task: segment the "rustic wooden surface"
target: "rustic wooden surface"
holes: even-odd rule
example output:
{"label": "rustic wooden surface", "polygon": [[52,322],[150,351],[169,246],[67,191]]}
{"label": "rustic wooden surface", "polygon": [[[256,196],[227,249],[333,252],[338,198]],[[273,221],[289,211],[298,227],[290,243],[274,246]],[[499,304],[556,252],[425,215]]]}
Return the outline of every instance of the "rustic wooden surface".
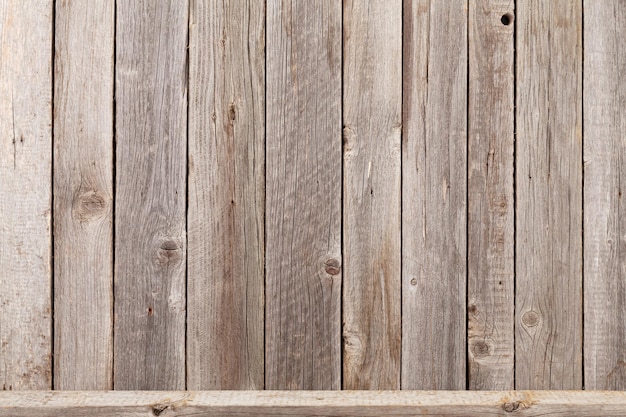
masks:
{"label": "rustic wooden surface", "polygon": [[0,389],[51,389],[51,355],[52,351],[51,328],[51,224],[52,90],[52,20],[53,12],[51,0],[39,0],[28,2],[1,0],[0,5],[0,283]]}
{"label": "rustic wooden surface", "polygon": [[626,49],[626,3],[618,1],[588,2],[584,3],[584,31],[585,49],[584,72],[584,231],[584,380],[586,389],[603,389],[626,390],[626,291],[626,259],[624,253],[626,238],[626,221],[622,215],[624,211],[621,180],[626,180],[625,160],[626,156],[626,112],[626,61],[621,57]]}
{"label": "rustic wooden surface", "polygon": [[550,2],[534,0],[517,3],[516,105],[516,378],[516,389],[582,389],[582,119],[581,114],[582,82],[582,14],[581,1],[566,0]]}
{"label": "rustic wooden surface", "polygon": [[401,138],[402,76],[402,15],[401,0],[370,2],[351,0],[343,3],[344,34],[343,39],[343,152],[344,158],[343,247],[344,260],[343,277],[343,389],[400,389],[401,319],[400,302],[401,242],[400,225],[401,163],[400,143]]}
{"label": "rustic wooden surface", "polygon": [[113,355],[113,275],[112,209],[113,205],[113,131],[114,5],[111,1],[99,0],[88,2],[56,1],[55,28],[54,98],[54,277],[55,281],[54,348],[55,355],[54,388],[65,390],[92,390],[112,388]]}
{"label": "rustic wooden surface", "polygon": [[341,0],[296,1],[267,0],[267,56],[266,173],[267,177],[266,234],[266,364],[265,385],[267,389],[341,389],[341,384],[341,175],[342,171],[341,118],[341,37]]}
{"label": "rustic wooden surface", "polygon": [[190,21],[189,155],[188,260],[188,316],[187,389],[264,389],[264,270],[265,148],[264,65],[265,18],[263,2],[248,0],[233,2],[192,2]]}
{"label": "rustic wooden surface", "polygon": [[446,2],[432,2],[421,0],[404,2],[403,76],[402,223],[402,389],[466,389],[466,203],[467,41],[467,5],[466,1]]}
{"label": "rustic wooden surface", "polygon": [[344,0],[193,1],[77,0],[0,0],[0,389],[388,389],[626,389],[626,295],[621,180],[625,173],[626,79],[626,7],[622,1],[543,0]]}
{"label": "rustic wooden surface", "polygon": [[22,417],[41,416],[58,416],[61,411],[66,417],[83,416],[186,416],[193,415],[231,417],[256,416],[383,416],[454,416],[475,417],[512,415],[527,416],[565,415],[573,417],[610,416],[623,416],[626,408],[626,393],[602,391],[583,392],[575,391],[494,391],[485,392],[455,391],[302,391],[298,392],[254,391],[158,392],[119,391],[99,392],[60,392],[42,391],[21,393],[0,392],[0,416]]}
{"label": "rustic wooden surface", "polygon": [[480,0],[469,3],[468,164],[468,306],[467,339],[469,389],[499,390],[514,389],[514,191],[513,186],[514,166],[514,3],[508,0]]}
{"label": "rustic wooden surface", "polygon": [[134,389],[177,390],[185,388],[185,284],[186,258],[185,247],[186,171],[187,77],[186,60],[188,12],[187,1],[168,0],[156,2],[143,2],[124,0],[116,4],[116,190],[115,213],[115,290],[114,385],[115,389]]}

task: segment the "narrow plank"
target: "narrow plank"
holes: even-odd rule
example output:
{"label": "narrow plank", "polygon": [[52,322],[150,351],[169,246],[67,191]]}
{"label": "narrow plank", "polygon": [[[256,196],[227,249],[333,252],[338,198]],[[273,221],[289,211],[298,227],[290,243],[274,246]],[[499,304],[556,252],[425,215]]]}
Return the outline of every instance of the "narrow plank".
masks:
{"label": "narrow plank", "polygon": [[266,379],[266,389],[341,389],[341,169],[342,161],[341,138],[341,0],[290,1],[267,0],[267,92],[266,185],[267,189],[266,222]]}
{"label": "narrow plank", "polygon": [[343,3],[343,60],[344,180],[343,227],[344,231],[343,336],[343,388],[348,390],[365,389],[400,389],[401,321],[401,264],[401,246],[400,223],[402,68],[402,0],[369,3],[356,0],[348,0]]}
{"label": "narrow plank", "polygon": [[0,362],[0,390],[15,390],[51,389],[52,312],[51,307],[51,224],[52,92],[52,0],[38,0],[25,3],[14,0],[0,0],[0,161]]}
{"label": "narrow plank", "polygon": [[325,391],[247,391],[163,392],[129,391],[88,392],[35,391],[31,392],[0,392],[0,416],[22,417],[63,415],[68,417],[79,416],[152,416],[156,415],[181,416],[193,415],[234,417],[255,416],[373,416],[461,416],[470,417],[499,416],[511,414],[529,416],[564,415],[573,417],[612,416],[623,416],[626,405],[626,393],[606,391],[372,391],[345,391],[341,392]]}
{"label": "narrow plank", "polygon": [[466,389],[466,245],[467,55],[467,5],[465,1],[445,2],[415,1],[406,0],[404,4],[403,51],[404,56],[403,81],[402,224],[402,389]]}
{"label": "narrow plank", "polygon": [[582,153],[581,109],[582,87],[581,1],[562,0],[547,2],[539,0],[518,2],[517,22],[516,94],[517,98],[516,179],[516,389],[582,389]]}
{"label": "narrow plank", "polygon": [[264,98],[265,66],[265,18],[263,1],[246,0],[234,2],[215,2],[195,1],[191,3],[190,46],[189,162],[188,256],[188,332],[187,348],[188,389],[262,389],[264,385],[264,287],[265,109]]}
{"label": "narrow plank", "polygon": [[187,1],[171,0],[151,2],[118,0],[116,16],[116,138],[115,267],[114,385],[116,389],[185,389],[185,283],[186,137],[187,80],[186,57],[188,10]]}
{"label": "narrow plank", "polygon": [[584,328],[584,380],[586,389],[603,389],[626,390],[626,327],[626,260],[624,253],[626,242],[626,220],[623,216],[622,179],[626,185],[626,138],[624,134],[626,127],[626,61],[620,57],[626,50],[626,3],[614,0],[599,2],[584,1],[584,132]]}
{"label": "narrow plank", "polygon": [[112,388],[113,355],[112,274],[113,247],[112,236],[113,105],[114,3],[107,0],[97,0],[89,2],[56,2],[55,26],[54,199],[54,277],[55,281],[54,350],[55,355],[54,388],[65,390],[95,390]]}
{"label": "narrow plank", "polygon": [[514,192],[513,188],[514,148],[514,3],[509,0],[479,0],[470,2],[469,23],[468,180],[468,358],[469,389],[514,389]]}

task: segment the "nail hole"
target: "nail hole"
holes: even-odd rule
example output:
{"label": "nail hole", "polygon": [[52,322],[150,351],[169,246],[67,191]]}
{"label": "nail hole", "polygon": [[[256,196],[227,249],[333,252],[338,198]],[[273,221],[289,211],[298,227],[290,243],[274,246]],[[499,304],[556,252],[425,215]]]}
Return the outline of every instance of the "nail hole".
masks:
{"label": "nail hole", "polygon": [[513,21],[513,16],[511,13],[507,13],[501,16],[501,23],[506,26],[510,25]]}

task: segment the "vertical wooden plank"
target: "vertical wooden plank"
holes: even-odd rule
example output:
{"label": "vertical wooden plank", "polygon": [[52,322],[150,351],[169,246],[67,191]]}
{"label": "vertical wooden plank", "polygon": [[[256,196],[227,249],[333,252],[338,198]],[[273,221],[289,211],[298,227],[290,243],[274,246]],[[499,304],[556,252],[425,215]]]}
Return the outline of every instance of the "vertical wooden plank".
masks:
{"label": "vertical wooden plank", "polygon": [[463,1],[445,2],[421,0],[404,0],[403,52],[404,56],[403,79],[402,222],[402,389],[466,389],[466,248],[467,52],[467,3]]}
{"label": "vertical wooden plank", "polygon": [[343,336],[344,344],[343,367],[343,388],[348,390],[363,389],[400,389],[401,315],[400,263],[401,259],[400,210],[402,71],[402,1],[367,2],[348,0],[343,4],[343,54],[344,186],[343,223],[344,233]]}
{"label": "vertical wooden plank", "polygon": [[529,0],[518,3],[517,24],[516,94],[517,98],[516,197],[516,389],[582,389],[582,154],[581,108],[582,88],[581,1],[560,0],[554,1]]}
{"label": "vertical wooden plank", "polygon": [[116,389],[159,390],[180,390],[185,388],[185,285],[186,135],[187,81],[186,58],[188,5],[186,1],[168,0],[153,2],[118,0],[116,31],[116,125],[115,286],[114,385]]}
{"label": "vertical wooden plank", "polygon": [[469,29],[468,178],[468,360],[470,389],[509,390],[514,388],[514,195],[513,189],[514,117],[514,21],[514,3],[509,0],[477,0],[470,2]]}
{"label": "vertical wooden plank", "polygon": [[264,340],[263,315],[264,273],[265,123],[265,71],[265,22],[264,3],[256,0],[211,2],[198,0],[191,3],[190,48],[189,163],[188,260],[188,389],[262,389],[264,385]]}
{"label": "vertical wooden plank", "polygon": [[266,161],[267,166],[266,251],[266,389],[341,389],[341,371],[341,184],[342,149],[341,144],[341,0],[267,0],[267,131]]}
{"label": "vertical wooden plank", "polygon": [[584,380],[586,389],[601,390],[626,390],[626,287],[626,221],[623,216],[622,179],[626,185],[626,109],[626,59],[622,58],[626,49],[626,4],[622,1],[608,0],[603,2],[589,1],[584,2],[584,222]]}
{"label": "vertical wooden plank", "polygon": [[112,388],[113,355],[112,276],[112,193],[113,105],[114,3],[107,0],[97,0],[88,2],[81,1],[57,1],[55,19],[55,45],[54,180],[55,326],[54,339],[55,365],[54,388],[64,390],[103,390]]}
{"label": "vertical wooden plank", "polygon": [[0,0],[0,250],[0,389],[13,390],[51,389],[51,240],[50,221],[51,211],[52,101],[52,0],[39,0],[26,3],[16,0]]}

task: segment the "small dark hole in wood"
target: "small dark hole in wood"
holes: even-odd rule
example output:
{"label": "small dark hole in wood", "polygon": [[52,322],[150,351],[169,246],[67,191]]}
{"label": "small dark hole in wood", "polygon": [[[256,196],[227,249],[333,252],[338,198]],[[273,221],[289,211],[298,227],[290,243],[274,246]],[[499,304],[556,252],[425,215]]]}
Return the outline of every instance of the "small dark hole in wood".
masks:
{"label": "small dark hole in wood", "polygon": [[510,25],[513,21],[513,16],[511,13],[507,13],[501,16],[501,23],[506,26]]}

